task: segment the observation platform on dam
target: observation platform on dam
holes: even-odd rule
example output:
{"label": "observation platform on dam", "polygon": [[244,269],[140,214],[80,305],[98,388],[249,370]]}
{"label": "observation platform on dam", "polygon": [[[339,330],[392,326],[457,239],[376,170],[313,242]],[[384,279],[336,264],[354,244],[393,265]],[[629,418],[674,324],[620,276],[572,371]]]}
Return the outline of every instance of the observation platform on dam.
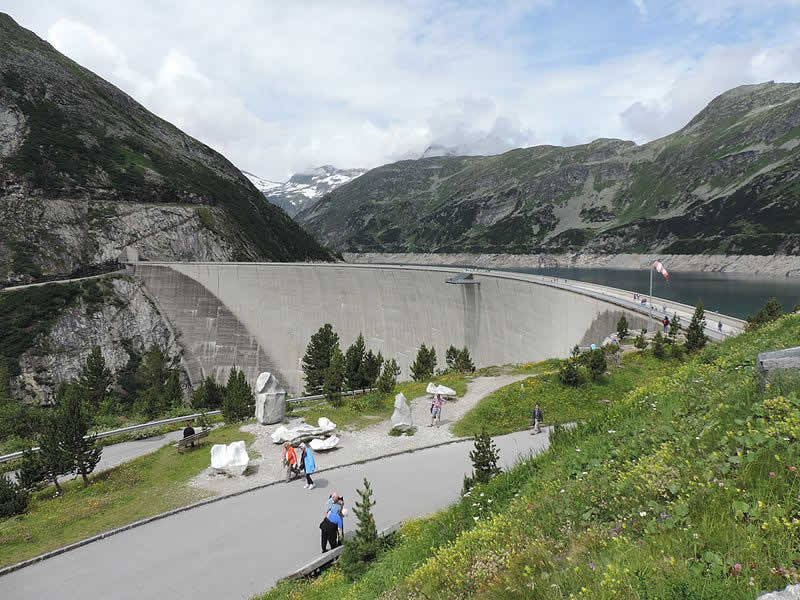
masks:
{"label": "observation platform on dam", "polygon": [[[619,317],[626,314],[631,332],[647,326],[651,307],[633,300],[634,293],[604,286],[537,275],[491,270],[425,266],[331,263],[189,263],[140,261],[129,263],[177,334],[183,353],[183,364],[195,386],[206,375],[214,374],[222,382],[233,365],[244,370],[251,382],[263,371],[273,372],[290,393],[300,394],[303,386],[302,358],[311,336],[325,323],[332,323],[344,350],[362,332],[367,348],[397,361],[405,378],[421,342],[434,347],[441,366],[448,346],[468,347],[477,365],[520,363],[567,356],[575,345],[599,344],[615,330]],[[743,331],[743,320],[707,311],[707,335],[714,341]],[[695,308],[654,297],[650,330],[666,315],[678,314],[685,329]],[[717,331],[718,321],[723,323],[723,333]]]}

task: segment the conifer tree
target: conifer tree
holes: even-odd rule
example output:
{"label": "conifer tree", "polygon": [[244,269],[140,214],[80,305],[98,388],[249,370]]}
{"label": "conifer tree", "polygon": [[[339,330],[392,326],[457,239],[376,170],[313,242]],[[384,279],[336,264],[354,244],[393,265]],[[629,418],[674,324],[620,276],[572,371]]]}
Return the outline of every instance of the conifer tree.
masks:
{"label": "conifer tree", "polygon": [[79,375],[78,381],[84,391],[87,405],[93,414],[97,414],[101,409],[105,407],[109,392],[113,383],[113,377],[110,370],[106,367],[106,363],[99,346],[94,346],[91,351]]}
{"label": "conifer tree", "polygon": [[666,353],[665,349],[664,338],[660,330],[655,334],[652,346],[652,352],[655,357],[660,359],[664,358]]}
{"label": "conifer tree", "polygon": [[246,420],[251,415],[251,407],[254,403],[254,394],[252,389],[246,379],[244,372],[234,367],[230,372],[227,384],[224,393],[224,397],[222,407],[222,413],[226,423],[234,423]]}
{"label": "conifer tree", "polygon": [[6,518],[18,514],[24,513],[27,508],[29,500],[29,492],[16,482],[11,480],[5,472],[0,475],[0,518]]}
{"label": "conifer tree", "polygon": [[192,393],[192,398],[191,402],[193,408],[204,408],[214,410],[219,409],[222,405],[224,394],[224,388],[216,383],[215,377],[209,374]]}
{"label": "conifer tree", "polygon": [[342,402],[342,393],[345,376],[345,359],[337,345],[334,349],[329,366],[325,373],[323,384],[323,393],[329,403],[333,406],[340,406]]}
{"label": "conifer tree", "polygon": [[306,394],[311,395],[322,393],[325,374],[329,366],[334,350],[339,348],[339,337],[334,331],[331,324],[326,323],[311,338],[302,361],[302,365],[306,382],[305,386]]}
{"label": "conifer tree", "polygon": [[578,387],[582,382],[581,374],[577,366],[575,359],[568,359],[563,362],[558,373],[558,377],[562,384],[572,387]]}
{"label": "conifer tree", "polygon": [[169,370],[165,353],[158,345],[153,345],[144,354],[136,372],[136,382],[139,389],[134,408],[148,419],[155,418],[164,412],[167,407],[165,397],[165,385],[169,375]]}
{"label": "conifer tree", "polygon": [[624,314],[623,314],[618,321],[617,326],[617,332],[620,343],[627,337],[629,336],[628,322]]}
{"label": "conifer tree", "polygon": [[71,463],[71,470],[81,475],[85,487],[89,484],[88,476],[94,469],[100,460],[102,448],[96,445],[96,436],[87,436],[89,428],[89,420],[84,407],[85,399],[85,392],[78,383],[67,384],[62,403],[59,408],[61,425],[61,435],[63,442],[63,448]]}
{"label": "conifer tree", "polygon": [[373,387],[381,373],[381,368],[383,364],[383,357],[379,351],[376,356],[371,349],[366,352],[364,363],[364,376],[363,387]]}
{"label": "conifer tree", "polygon": [[352,390],[361,389],[364,387],[365,372],[364,363],[366,352],[364,339],[361,333],[356,340],[347,350],[345,354],[344,373],[345,382],[348,389]]}
{"label": "conifer tree", "polygon": [[435,349],[431,346],[430,350],[423,342],[418,351],[417,357],[410,367],[412,379],[418,381],[433,376],[436,364],[436,360]]}
{"label": "conifer tree", "polygon": [[354,513],[358,521],[358,526],[354,537],[345,543],[340,561],[344,575],[348,580],[353,581],[359,577],[367,570],[370,561],[375,559],[380,549],[380,542],[378,536],[377,529],[372,509],[376,504],[372,497],[372,491],[369,481],[365,478],[363,482],[363,489],[356,490],[360,500],[355,503]]}
{"label": "conifer tree", "polygon": [[184,401],[183,390],[181,385],[179,373],[177,369],[170,369],[164,391],[164,401],[167,408],[174,408],[183,406]]}
{"label": "conifer tree", "polygon": [[458,352],[455,364],[457,370],[461,373],[465,373],[470,372],[474,369],[474,365],[472,361],[470,353],[466,346],[462,350],[458,351]]}
{"label": "conifer tree", "polygon": [[72,471],[73,462],[69,454],[65,449],[62,439],[60,416],[57,409],[54,409],[54,414],[50,414],[44,419],[39,440],[39,455],[41,459],[42,468],[47,478],[55,485],[57,497],[61,495],[62,491],[58,481],[58,477]]}
{"label": "conifer tree", "polygon": [[481,483],[486,483],[493,477],[502,471],[498,466],[499,458],[499,452],[485,428],[482,428],[481,432],[474,437],[474,448],[470,452],[470,456],[473,466],[472,477],[464,477],[464,484],[462,492],[468,491],[473,485]]}
{"label": "conifer tree", "polygon": [[676,313],[670,321],[668,333],[668,343],[673,346],[676,342],[676,339],[682,328],[679,320]]}
{"label": "conifer tree", "polygon": [[454,345],[450,345],[446,352],[445,359],[448,370],[456,370],[456,363],[459,356],[459,351]]}
{"label": "conifer tree", "polygon": [[17,473],[17,480],[21,487],[29,491],[32,491],[39,487],[39,484],[48,478],[48,472],[42,460],[41,454],[32,450],[30,447],[23,451],[20,467]]}
{"label": "conifer tree", "polygon": [[687,352],[691,352],[702,349],[707,343],[707,338],[704,332],[706,324],[704,314],[704,309],[702,301],[698,301],[693,317],[687,329],[685,345]]}
{"label": "conifer tree", "polygon": [[588,368],[592,379],[597,380],[604,374],[607,368],[607,363],[604,351],[600,348],[597,348],[589,353]]}
{"label": "conifer tree", "polygon": [[395,359],[391,359],[384,362],[382,373],[378,381],[377,386],[380,393],[384,394],[388,394],[392,392],[397,382],[397,378],[400,374],[400,369]]}
{"label": "conifer tree", "polygon": [[11,402],[10,381],[10,373],[7,362],[4,358],[0,357],[0,406]]}
{"label": "conifer tree", "polygon": [[643,328],[640,333],[640,334],[636,339],[634,344],[637,349],[643,350],[647,348],[648,343],[645,337],[646,333],[646,329]]}

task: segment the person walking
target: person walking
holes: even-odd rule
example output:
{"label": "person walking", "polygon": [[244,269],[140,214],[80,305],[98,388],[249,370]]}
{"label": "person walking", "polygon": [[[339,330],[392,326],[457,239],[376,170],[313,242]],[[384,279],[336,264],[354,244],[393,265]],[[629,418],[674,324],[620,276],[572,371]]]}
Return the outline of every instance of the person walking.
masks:
{"label": "person walking", "polygon": [[718,321],[718,329],[719,333],[722,333],[723,329],[723,325],[721,321]]}
{"label": "person walking", "polygon": [[334,502],[326,513],[320,525],[321,533],[321,549],[323,553],[327,552],[329,545],[331,550],[337,547],[340,543],[340,538],[343,537],[343,510],[338,502]]}
{"label": "person walking", "polygon": [[306,482],[303,489],[314,489],[314,483],[311,477],[311,473],[315,472],[316,468],[314,456],[312,449],[303,442],[300,445],[301,454],[300,463],[300,469],[305,472]]}
{"label": "person walking", "polygon": [[289,482],[299,472],[297,455],[295,450],[289,442],[285,442],[284,445],[282,455],[282,461],[283,465],[286,469],[286,481]]}
{"label": "person walking", "polygon": [[534,408],[532,412],[532,425],[534,429],[534,434],[541,433],[541,425],[543,417],[543,413],[538,403],[536,403]]}
{"label": "person walking", "polygon": [[431,422],[428,427],[432,427],[436,422],[437,429],[439,427],[441,418],[441,411],[443,403],[443,397],[438,394],[434,396],[431,411]]}
{"label": "person walking", "polygon": [[668,316],[665,315],[662,324],[663,322],[663,328],[665,335],[667,332],[669,324],[669,320]]}

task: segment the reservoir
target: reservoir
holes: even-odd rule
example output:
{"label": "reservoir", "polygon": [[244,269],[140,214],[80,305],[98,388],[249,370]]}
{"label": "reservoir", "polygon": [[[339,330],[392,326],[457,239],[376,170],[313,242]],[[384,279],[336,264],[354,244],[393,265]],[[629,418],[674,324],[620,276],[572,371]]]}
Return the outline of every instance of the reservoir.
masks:
{"label": "reservoir", "polygon": [[[800,278],[753,276],[735,273],[672,271],[668,282],[657,273],[653,272],[653,296],[693,305],[701,298],[706,309],[716,311],[743,319],[757,311],[771,297],[776,297],[786,311],[790,311],[800,300]],[[551,268],[529,269],[524,268],[504,269],[494,268],[500,270],[536,274],[605,285],[647,295],[649,291],[649,270],[598,268]]]}

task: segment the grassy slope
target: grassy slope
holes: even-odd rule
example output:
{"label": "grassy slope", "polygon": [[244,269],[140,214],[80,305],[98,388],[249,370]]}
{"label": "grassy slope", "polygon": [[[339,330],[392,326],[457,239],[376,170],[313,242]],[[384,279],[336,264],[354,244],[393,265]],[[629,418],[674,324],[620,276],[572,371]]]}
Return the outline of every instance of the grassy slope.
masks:
{"label": "grassy slope", "polygon": [[800,338],[800,316],[792,316],[709,349],[665,376],[651,378],[623,396],[614,398],[608,414],[593,418],[570,433],[557,433],[550,452],[523,463],[434,517],[405,524],[395,547],[387,551],[358,583],[348,585],[336,567],[314,581],[282,585],[261,597],[265,600],[336,598],[342,600],[377,598],[580,598],[749,599],[800,579],[794,561],[798,560],[800,429],[800,385],[795,381],[761,390],[752,366],[756,352],[791,346]]}
{"label": "grassy slope", "polygon": [[480,432],[484,426],[489,434],[496,435],[524,429],[530,425],[532,408],[537,401],[543,410],[546,424],[564,423],[588,418],[605,408],[604,399],[618,398],[642,383],[648,378],[665,374],[676,367],[678,360],[658,360],[648,353],[637,353],[626,354],[621,368],[613,369],[597,382],[589,382],[577,388],[569,388],[560,384],[556,371],[558,367],[553,367],[548,374],[533,376],[520,383],[507,386],[489,395],[454,425],[453,432],[459,436],[470,436]]}
{"label": "grassy slope", "polygon": [[427,379],[422,382],[406,382],[398,384],[392,394],[381,394],[377,391],[357,397],[345,397],[342,407],[331,407],[327,402],[317,403],[304,410],[295,410],[294,415],[303,417],[307,423],[315,424],[319,418],[324,416],[336,423],[337,427],[358,430],[390,417],[393,411],[394,397],[397,393],[403,393],[410,403],[415,398],[425,394],[425,389],[429,381],[445,385],[455,390],[459,397],[465,395],[467,384],[467,378],[462,375],[453,374]]}
{"label": "grassy slope", "polygon": [[79,479],[63,485],[64,493],[61,498],[53,498],[53,488],[49,487],[36,493],[26,514],[0,522],[0,567],[14,563],[149,516],[188,504],[208,495],[185,484],[208,465],[210,445],[244,439],[249,445],[253,435],[238,431],[238,426],[224,426],[211,432],[205,443],[180,454],[170,445],[159,450],[92,477],[92,484],[85,489]]}

